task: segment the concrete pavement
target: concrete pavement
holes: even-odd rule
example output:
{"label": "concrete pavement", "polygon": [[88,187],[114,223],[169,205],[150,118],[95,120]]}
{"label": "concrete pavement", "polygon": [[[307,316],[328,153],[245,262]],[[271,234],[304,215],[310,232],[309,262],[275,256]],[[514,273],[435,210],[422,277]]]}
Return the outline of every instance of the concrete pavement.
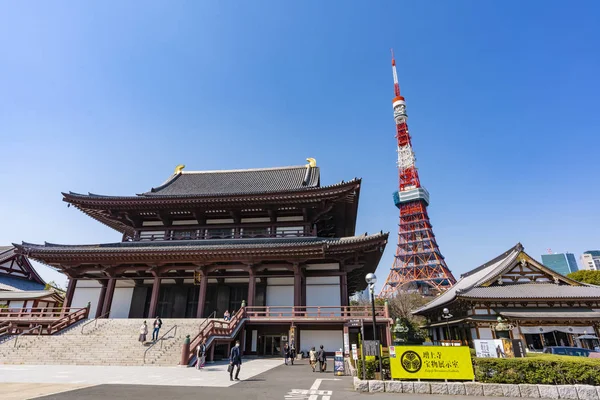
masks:
{"label": "concrete pavement", "polygon": [[212,387],[129,385],[100,385],[44,397],[47,400],[54,399],[75,400],[73,399],[91,400],[111,398],[111,400],[127,399],[133,400],[193,398],[202,398],[224,400],[336,400],[348,399],[353,400],[390,400],[394,399],[411,400],[482,400],[483,397],[419,395],[415,394],[364,394],[353,392],[352,377],[337,377],[330,371],[326,373],[313,373],[305,360],[292,366],[283,366],[281,360],[252,360],[261,363],[266,362],[270,364],[274,362],[280,364],[276,368],[270,369],[256,376],[249,376],[244,368],[248,363],[244,364],[240,375],[241,381],[232,385],[228,384],[228,376],[225,370],[219,372],[219,378],[226,383],[225,387]]}

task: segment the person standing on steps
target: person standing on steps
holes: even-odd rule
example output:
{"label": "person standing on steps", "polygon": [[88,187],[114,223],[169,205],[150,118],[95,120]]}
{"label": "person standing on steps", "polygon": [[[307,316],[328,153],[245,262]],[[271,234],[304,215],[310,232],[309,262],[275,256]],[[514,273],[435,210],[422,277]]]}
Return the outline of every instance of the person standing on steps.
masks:
{"label": "person standing on steps", "polygon": [[235,380],[239,380],[240,367],[242,363],[242,360],[240,346],[240,342],[236,340],[235,346],[231,349],[230,356],[230,363],[228,369],[230,376],[230,381],[234,381],[233,374],[234,367],[237,367],[235,376]]}
{"label": "person standing on steps", "polygon": [[142,344],[143,346],[146,341],[147,336],[148,332],[148,329],[146,321],[144,321],[139,331],[139,339],[138,339]]}
{"label": "person standing on steps", "polygon": [[315,372],[316,368],[317,360],[317,352],[315,351],[315,347],[312,347],[309,353],[309,361],[313,372]]}
{"label": "person standing on steps", "polygon": [[226,321],[230,321],[230,314],[228,310],[226,310],[224,314],[224,320]]}
{"label": "person standing on steps", "polygon": [[326,356],[323,345],[322,346],[321,344],[320,349],[317,355],[317,358],[319,362],[319,368],[321,373],[326,371]]}
{"label": "person standing on steps", "polygon": [[158,340],[159,336],[159,332],[162,325],[162,321],[159,317],[157,315],[153,323],[153,333],[152,340],[154,341]]}

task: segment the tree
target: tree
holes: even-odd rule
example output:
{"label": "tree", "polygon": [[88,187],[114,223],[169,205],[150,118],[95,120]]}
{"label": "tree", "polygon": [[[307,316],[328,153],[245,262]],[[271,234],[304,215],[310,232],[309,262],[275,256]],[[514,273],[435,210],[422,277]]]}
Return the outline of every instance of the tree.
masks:
{"label": "tree", "polygon": [[46,283],[44,290],[56,290],[56,291],[64,293],[66,291],[61,287],[54,281],[51,281]]}
{"label": "tree", "polygon": [[567,277],[576,281],[596,285],[600,285],[600,271],[584,270],[579,270],[581,271],[574,272],[567,275]]}

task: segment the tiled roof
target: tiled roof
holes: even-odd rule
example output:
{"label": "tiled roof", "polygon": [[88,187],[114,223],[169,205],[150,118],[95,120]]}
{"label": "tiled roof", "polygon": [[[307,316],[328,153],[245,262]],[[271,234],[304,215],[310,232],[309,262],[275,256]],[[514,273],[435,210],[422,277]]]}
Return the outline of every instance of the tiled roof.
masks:
{"label": "tiled roof", "polygon": [[600,319],[600,312],[595,310],[580,308],[538,308],[536,309],[496,309],[495,311],[504,317],[513,318],[532,318],[551,319],[555,318],[558,319],[581,318],[591,318]]}
{"label": "tiled roof", "polygon": [[13,256],[14,256],[14,247],[12,246],[0,246],[0,262],[2,262],[7,259],[8,259]]}
{"label": "tiled roof", "polygon": [[53,291],[40,290],[42,291],[14,291],[0,292],[0,300],[10,300],[31,299],[36,299],[48,297],[55,297],[56,293]]}
{"label": "tiled roof", "polygon": [[489,262],[462,275],[460,279],[457,283],[430,302],[424,306],[414,311],[413,313],[418,313],[438,307],[450,302],[456,299],[458,293],[468,290],[481,282],[498,273],[507,267],[516,258],[523,248],[521,244],[517,245]]}
{"label": "tiled roof", "polygon": [[496,298],[509,299],[534,298],[546,299],[557,298],[583,298],[596,297],[600,298],[600,287],[596,286],[579,286],[559,285],[552,283],[515,283],[499,286],[479,287],[475,287],[467,291],[460,293],[460,298],[488,298],[492,299]]}
{"label": "tiled roof", "polygon": [[162,185],[142,194],[141,196],[174,196],[243,194],[269,192],[277,192],[317,187],[320,185],[320,172],[319,167],[296,166],[290,167],[237,170],[188,172],[184,171],[174,174]]}
{"label": "tiled roof", "polygon": [[66,245],[47,243],[43,245],[26,243],[17,246],[22,248],[26,251],[57,252],[103,252],[133,252],[175,250],[210,250],[233,249],[240,250],[258,248],[277,248],[311,246],[319,245],[330,246],[351,244],[364,242],[379,239],[386,239],[389,234],[380,233],[372,235],[364,235],[340,238],[306,237],[275,238],[200,240],[146,241],[124,242],[101,244],[79,245]]}
{"label": "tiled roof", "polygon": [[19,278],[8,276],[0,275],[0,290],[13,291],[20,291],[43,290],[45,285],[37,282]]}

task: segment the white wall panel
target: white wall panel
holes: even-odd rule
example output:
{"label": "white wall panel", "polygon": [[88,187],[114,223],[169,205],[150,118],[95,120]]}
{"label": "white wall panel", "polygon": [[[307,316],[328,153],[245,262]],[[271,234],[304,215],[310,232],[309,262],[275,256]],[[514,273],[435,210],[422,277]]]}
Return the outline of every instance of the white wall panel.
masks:
{"label": "white wall panel", "polygon": [[306,306],[341,306],[341,300],[340,287],[338,283],[338,285],[307,285],[306,292]]}
{"label": "white wall panel", "polygon": [[128,318],[132,300],[133,292],[133,288],[116,288],[113,297],[110,314],[110,318]]}
{"label": "white wall panel", "polygon": [[492,332],[490,328],[479,328],[479,331],[480,339],[493,339],[493,336]]}
{"label": "white wall panel", "polygon": [[294,306],[294,286],[267,286],[266,297],[266,306]]}
{"label": "white wall panel", "polygon": [[[323,345],[326,352],[331,352],[338,351],[343,348],[343,330],[338,330],[331,331],[319,330],[300,330],[300,346],[302,351],[308,350],[314,346],[318,352],[320,345]],[[331,364],[333,359],[328,362]]]}
{"label": "white wall panel", "polygon": [[75,308],[81,308],[86,307],[88,302],[90,302],[90,311],[88,316],[89,320],[95,318],[96,312],[98,306],[98,302],[101,290],[101,287],[79,287],[80,282],[78,282],[74,292],[73,300],[71,306]]}

